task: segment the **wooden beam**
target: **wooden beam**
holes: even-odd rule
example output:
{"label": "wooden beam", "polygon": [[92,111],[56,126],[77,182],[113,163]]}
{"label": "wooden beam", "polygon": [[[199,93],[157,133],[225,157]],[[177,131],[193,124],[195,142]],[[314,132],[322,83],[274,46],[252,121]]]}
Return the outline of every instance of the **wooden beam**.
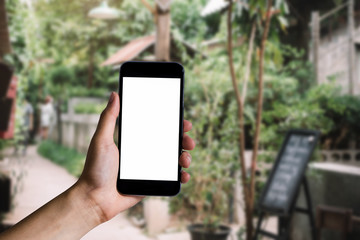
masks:
{"label": "wooden beam", "polygon": [[311,21],[312,45],[312,55],[314,68],[314,72],[316,81],[318,84],[322,82],[321,81],[319,71],[319,52],[320,32],[320,25],[319,12],[317,11],[315,11],[311,13]]}
{"label": "wooden beam", "polygon": [[333,9],[324,14],[320,17],[320,21],[322,21],[327,18],[336,13],[347,6],[348,6],[349,2],[344,2],[346,3],[341,4]]}
{"label": "wooden beam", "polygon": [[11,45],[9,35],[7,20],[5,2],[5,0],[0,0],[0,61],[4,55],[12,52]]}
{"label": "wooden beam", "polygon": [[356,52],[354,41],[354,28],[355,30],[354,23],[354,0],[349,0],[348,5],[348,42],[349,46],[348,51],[348,56],[349,64],[348,62],[349,70],[348,68],[349,74],[348,93],[352,95],[354,95],[355,91],[354,92],[355,80],[355,75],[354,71],[355,67],[354,60],[355,60],[354,56],[355,50]]}
{"label": "wooden beam", "polygon": [[170,10],[164,11],[157,5],[156,33],[155,54],[156,60],[159,61],[170,61]]}

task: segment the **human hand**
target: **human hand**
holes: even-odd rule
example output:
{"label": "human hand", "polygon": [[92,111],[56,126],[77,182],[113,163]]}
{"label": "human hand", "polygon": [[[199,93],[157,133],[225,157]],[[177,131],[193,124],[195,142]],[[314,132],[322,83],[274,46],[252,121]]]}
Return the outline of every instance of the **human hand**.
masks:
{"label": "human hand", "polygon": [[[117,93],[112,93],[107,106],[101,115],[96,131],[91,141],[88,151],[85,166],[83,172],[75,186],[94,203],[94,207],[98,214],[101,222],[104,222],[112,218],[119,213],[131,207],[140,201],[144,197],[122,195],[118,193],[116,186],[119,166],[119,151],[113,139],[113,135],[116,121],[120,107],[119,97]],[[191,155],[187,152],[183,152],[179,160],[179,164],[185,168],[189,168],[191,161]],[[195,147],[195,143],[189,136],[184,133],[182,145],[185,150],[191,150]],[[181,182],[185,183],[189,181],[190,175],[186,172],[182,171],[181,176]],[[190,131],[192,126],[189,121],[184,120],[184,132]]]}

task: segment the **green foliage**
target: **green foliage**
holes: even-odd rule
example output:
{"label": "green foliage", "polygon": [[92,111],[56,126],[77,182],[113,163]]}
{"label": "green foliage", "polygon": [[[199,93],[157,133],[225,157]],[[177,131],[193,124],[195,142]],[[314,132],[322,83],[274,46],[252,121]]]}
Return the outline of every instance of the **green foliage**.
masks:
{"label": "green foliage", "polygon": [[77,177],[80,177],[85,161],[85,155],[80,153],[73,149],[68,148],[50,141],[43,141],[38,147],[37,152],[42,156],[67,169],[68,172]]}
{"label": "green foliage", "polygon": [[[264,112],[264,122],[263,131],[261,137],[261,141],[265,149],[278,149],[282,140],[277,137],[280,134],[284,134],[288,129],[295,128],[302,128],[315,129],[321,131],[323,138],[335,142],[338,136],[342,131],[346,131],[346,136],[342,145],[347,145],[350,138],[356,138],[360,128],[358,124],[360,120],[360,98],[348,95],[341,95],[341,89],[333,83],[327,83],[314,86],[302,95],[299,90],[293,89],[292,94],[284,96],[285,91],[278,91],[277,87],[270,90],[279,96],[274,97],[270,105],[268,95],[266,99],[267,106]],[[328,148],[336,148],[335,143],[330,146],[322,146]],[[283,82],[281,77],[276,80]],[[325,140],[321,143],[325,144]],[[294,78],[292,81],[296,81]]]}
{"label": "green foliage", "polygon": [[328,149],[347,149],[349,146],[351,140],[359,139],[359,132],[360,128],[359,124],[360,120],[360,101],[359,97],[355,96],[347,95],[341,95],[340,92],[341,92],[339,88],[333,88],[332,95],[330,90],[322,88],[317,91],[313,92],[312,96],[316,97],[319,102],[320,106],[324,111],[325,117],[331,120],[333,124],[331,128],[323,137],[323,148]]}
{"label": "green foliage", "polygon": [[74,72],[66,66],[61,65],[53,68],[52,68],[49,74],[49,79],[53,85],[66,85],[67,83],[71,83],[74,81],[75,77]]}
{"label": "green foliage", "polygon": [[[87,15],[90,10],[98,5],[101,1],[83,0],[76,1],[66,0],[58,0],[52,1],[42,0],[30,3],[18,0],[14,0],[6,3],[9,20],[9,28],[14,53],[9,55],[5,56],[6,61],[14,65],[22,90],[31,92],[34,96],[35,102],[48,94],[65,99],[69,94],[68,88],[61,87],[65,82],[73,87],[77,86],[82,87],[87,85],[91,73],[93,77],[93,88],[106,88],[110,90],[116,90],[118,82],[117,73],[106,67],[100,67],[101,63],[127,42],[141,36],[153,33],[154,29],[153,17],[140,1],[125,0],[121,1],[109,1],[109,5],[119,8],[121,12],[120,19],[109,21],[90,19]],[[54,73],[57,76],[55,82],[52,81]],[[67,74],[67,77],[61,76]]]}
{"label": "green foliage", "polygon": [[[316,129],[326,134],[333,129],[336,124],[327,114],[327,109],[323,103],[339,95],[339,89],[333,84],[325,84],[312,87],[313,83],[313,73],[312,68],[309,63],[303,60],[304,51],[299,51],[289,46],[281,46],[282,57],[288,59],[286,64],[274,65],[265,64],[264,88],[263,124],[261,132],[260,143],[261,149],[278,151],[284,135],[290,128],[303,128]],[[256,104],[256,96],[257,92],[253,82],[249,85],[248,102],[248,107]],[[253,125],[256,112],[254,107],[250,107],[248,116],[251,116],[248,123]],[[272,61],[269,57],[266,61]]]}
{"label": "green foliage", "polygon": [[352,129],[354,134],[360,132],[360,124],[359,126],[360,118],[360,99],[357,97],[349,95],[344,95],[342,96],[337,96],[326,99],[322,99],[322,106],[326,108],[327,112],[326,111],[327,116],[332,118],[337,121],[338,125],[347,125],[351,129]]}
{"label": "green foliage", "polygon": [[[40,0],[33,2],[32,8],[22,0],[7,1],[11,37],[14,53],[5,57],[6,61],[14,65],[19,81],[19,98],[24,97],[26,91],[30,93],[33,105],[48,93],[65,100],[70,96],[83,96],[104,97],[118,87],[118,73],[106,67],[100,67],[101,63],[129,41],[142,36],[154,34],[154,20],[150,12],[142,5],[141,1],[123,0],[109,0],[109,5],[121,10],[120,19],[108,21],[95,20],[87,17],[89,10],[98,5],[100,0]],[[236,118],[237,108],[229,74],[228,58],[226,50],[226,14],[217,13],[204,18],[199,15],[207,0],[190,1],[174,0],[171,7],[172,23],[172,32],[175,36],[199,45],[204,39],[217,38],[224,46],[210,53],[206,60],[198,56],[194,59],[186,58],[185,117],[193,122],[193,129],[189,135],[195,139],[197,146],[192,154],[194,160],[189,171],[192,175],[191,181],[183,186],[181,194],[176,198],[171,198],[171,209],[181,213],[192,221],[200,221],[210,226],[223,222],[230,210],[228,203],[231,196],[235,173],[238,169],[238,140],[239,130]],[[281,44],[279,36],[281,31],[286,31],[288,8],[285,0],[276,0],[274,8],[281,11],[272,17],[265,55],[263,127],[261,132],[260,145],[262,150],[278,150],[285,132],[291,128],[308,128],[320,130],[326,138],[333,139],[329,147],[345,146],[348,139],[360,131],[360,99],[350,96],[341,96],[338,88],[332,83],[315,86],[313,68],[310,63],[304,60],[304,52]],[[247,148],[252,147],[252,137],[256,113],[257,78],[258,72],[258,48],[263,30],[262,25],[265,16],[266,0],[246,1],[249,4],[234,3],[233,24],[233,42],[244,42],[233,49],[235,68],[240,90],[243,84],[248,43],[252,24],[256,23],[256,37],[245,107],[246,143]],[[72,150],[59,146],[52,142],[46,141],[39,146],[39,153],[66,167],[71,173],[78,176],[81,171],[85,157]],[[77,113],[100,113],[105,105],[89,105],[80,104],[74,108]],[[93,77],[93,89],[87,89],[90,73]],[[272,162],[274,157],[264,156],[264,161]]]}
{"label": "green foliage", "polygon": [[3,139],[0,139],[0,159],[1,161],[2,157],[1,153],[3,149],[6,149],[4,148],[8,145],[8,141]]}
{"label": "green foliage", "polygon": [[299,87],[299,92],[303,93],[308,89],[313,86],[314,86],[316,82],[314,72],[313,65],[311,62],[304,60],[306,58],[304,49],[299,50],[295,48],[288,45],[284,45],[281,49],[282,54],[287,62],[282,68],[282,72],[286,72],[286,75],[291,76],[296,79],[297,79]]}
{"label": "green foliage", "polygon": [[195,60],[193,66],[186,69],[187,75],[185,95],[185,118],[193,121],[193,130],[188,134],[196,140],[197,146],[191,153],[194,160],[189,171],[192,176],[191,181],[182,187],[181,194],[176,198],[171,198],[171,207],[172,211],[178,211],[182,213],[193,222],[201,222],[212,227],[224,221],[228,213],[228,202],[232,186],[234,180],[232,175],[237,166],[236,161],[237,151],[235,137],[236,139],[236,131],[234,127],[235,121],[233,112],[235,104],[232,100],[233,95],[229,76],[222,73],[227,71],[227,58],[223,55],[215,55],[205,60],[201,59]]}
{"label": "green foliage", "polygon": [[89,89],[85,87],[80,87],[80,86],[78,87],[73,87],[69,89],[69,96],[74,97],[100,97],[98,98],[108,97],[110,91],[105,88],[93,88]]}
{"label": "green foliage", "polygon": [[201,10],[203,6],[203,1],[185,1],[177,0],[172,3],[171,8],[172,26],[172,31],[176,31],[176,32],[181,38],[186,40],[192,42],[198,38],[204,36],[207,31],[208,27],[205,21],[200,15]]}
{"label": "green foliage", "polygon": [[106,103],[102,104],[93,104],[83,103],[75,106],[74,109],[75,113],[80,114],[101,114],[101,112],[105,109],[106,105]]}

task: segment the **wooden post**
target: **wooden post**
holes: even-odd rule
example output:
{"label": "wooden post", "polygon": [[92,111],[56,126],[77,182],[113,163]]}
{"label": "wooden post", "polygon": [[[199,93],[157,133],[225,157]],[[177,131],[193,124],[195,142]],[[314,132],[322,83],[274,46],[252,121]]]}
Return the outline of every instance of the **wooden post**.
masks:
{"label": "wooden post", "polygon": [[7,20],[6,11],[5,0],[0,0],[0,62],[5,54],[11,53],[12,51],[9,35]]}
{"label": "wooden post", "polygon": [[157,13],[156,22],[156,35],[155,52],[155,56],[157,61],[170,61],[170,4],[171,0],[157,0],[156,3],[156,9]]}
{"label": "wooden post", "polygon": [[355,46],[354,41],[354,2],[353,0],[349,0],[348,5],[348,42],[349,46],[348,50],[349,52],[348,57],[349,65],[348,63],[349,70],[348,68],[349,74],[348,93],[354,96],[355,78],[354,68],[355,70],[354,61]]}
{"label": "wooden post", "polygon": [[318,84],[321,83],[319,67],[319,52],[320,32],[320,25],[319,12],[317,11],[313,11],[311,15],[312,39],[312,50],[314,70],[315,77]]}

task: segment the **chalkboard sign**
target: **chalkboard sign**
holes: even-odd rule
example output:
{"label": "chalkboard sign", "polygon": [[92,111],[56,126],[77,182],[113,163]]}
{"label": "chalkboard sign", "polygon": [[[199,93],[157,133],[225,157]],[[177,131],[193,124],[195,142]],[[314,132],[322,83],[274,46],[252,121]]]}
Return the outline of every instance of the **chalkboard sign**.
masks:
{"label": "chalkboard sign", "polygon": [[260,199],[259,208],[262,210],[279,214],[287,215],[294,202],[301,183],[303,179],[307,164],[312,154],[318,140],[319,132],[307,130],[290,130],[288,133],[282,146],[264,190]]}

